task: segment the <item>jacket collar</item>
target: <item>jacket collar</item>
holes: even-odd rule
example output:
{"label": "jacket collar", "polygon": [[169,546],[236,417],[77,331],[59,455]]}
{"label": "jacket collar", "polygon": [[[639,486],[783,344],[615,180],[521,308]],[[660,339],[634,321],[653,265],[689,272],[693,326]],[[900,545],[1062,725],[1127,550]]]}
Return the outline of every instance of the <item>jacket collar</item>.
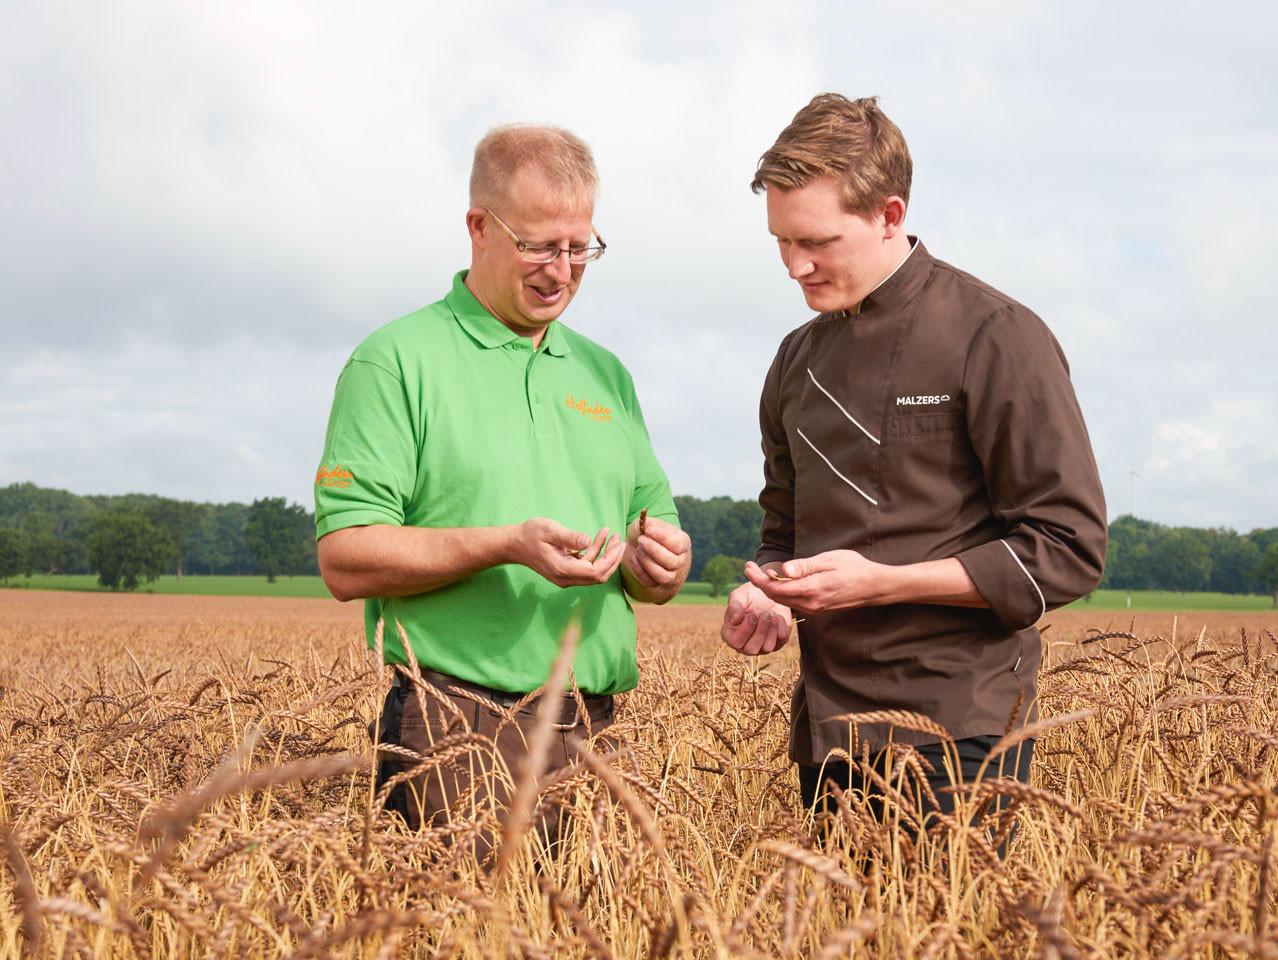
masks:
{"label": "jacket collar", "polygon": [[886,313],[906,303],[916,295],[925,283],[933,261],[923,244],[916,236],[910,236],[911,250],[894,271],[890,274],[855,307],[843,312],[850,316]]}

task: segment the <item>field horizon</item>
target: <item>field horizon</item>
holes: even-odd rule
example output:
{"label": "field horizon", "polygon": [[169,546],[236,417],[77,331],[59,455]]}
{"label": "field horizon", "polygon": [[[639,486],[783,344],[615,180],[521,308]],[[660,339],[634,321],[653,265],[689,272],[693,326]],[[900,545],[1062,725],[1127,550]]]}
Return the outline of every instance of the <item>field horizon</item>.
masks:
{"label": "field horizon", "polygon": [[[281,576],[272,584],[261,575],[224,575],[186,574],[181,578],[165,575],[132,591],[112,590],[99,584],[94,574],[54,574],[15,578],[0,583],[0,590],[36,590],[147,595],[246,596],[332,599],[321,578],[313,575]],[[1124,611],[1194,612],[1199,611],[1262,611],[1275,609],[1274,597],[1264,594],[1229,594],[1212,592],[1138,591],[1099,589],[1064,608],[1101,612]],[[726,603],[728,588],[718,597],[711,596],[711,585],[703,581],[689,581],[672,604],[721,605]]]}

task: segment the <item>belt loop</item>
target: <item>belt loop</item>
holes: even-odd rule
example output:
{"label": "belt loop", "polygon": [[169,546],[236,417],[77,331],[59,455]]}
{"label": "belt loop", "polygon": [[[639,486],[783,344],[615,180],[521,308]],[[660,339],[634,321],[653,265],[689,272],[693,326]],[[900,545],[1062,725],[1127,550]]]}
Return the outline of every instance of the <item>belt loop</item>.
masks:
{"label": "belt loop", "polygon": [[580,713],[574,699],[573,704],[573,718],[571,723],[566,723],[558,722],[552,723],[552,729],[562,732],[568,732],[574,730],[578,725],[580,721]]}

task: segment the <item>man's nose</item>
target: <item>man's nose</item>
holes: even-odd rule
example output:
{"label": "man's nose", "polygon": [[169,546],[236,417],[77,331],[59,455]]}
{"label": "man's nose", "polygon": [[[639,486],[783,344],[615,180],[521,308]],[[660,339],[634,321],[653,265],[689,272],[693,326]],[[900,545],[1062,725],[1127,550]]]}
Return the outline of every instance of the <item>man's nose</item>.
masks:
{"label": "man's nose", "polygon": [[793,279],[800,279],[808,275],[814,271],[815,267],[812,261],[808,258],[791,251],[786,263],[789,275]]}
{"label": "man's nose", "polygon": [[547,264],[545,268],[550,275],[557,281],[561,283],[567,283],[571,276],[572,265],[569,260],[568,252],[562,249],[556,259]]}

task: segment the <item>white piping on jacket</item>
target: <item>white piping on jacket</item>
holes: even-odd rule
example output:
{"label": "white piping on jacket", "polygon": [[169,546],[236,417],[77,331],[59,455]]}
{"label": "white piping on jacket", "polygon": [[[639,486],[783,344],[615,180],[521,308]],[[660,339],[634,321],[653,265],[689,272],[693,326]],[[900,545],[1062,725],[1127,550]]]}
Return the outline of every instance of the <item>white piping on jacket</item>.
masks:
{"label": "white piping on jacket", "polygon": [[852,481],[840,472],[833,464],[812,442],[803,432],[800,428],[796,428],[799,435],[836,475],[872,505],[877,506],[877,501],[866,493]]}
{"label": "white piping on jacket", "polygon": [[1046,613],[1046,606],[1044,597],[1040,588],[1023,563],[1004,539],[1000,541],[1015,561],[1017,565],[1029,580],[1038,595],[1041,605],[1040,618]]}
{"label": "white piping on jacket", "polygon": [[873,435],[848,412],[842,405],[817,379],[809,367],[807,371],[810,378],[814,384],[840,411],[847,419],[859,429],[873,442],[877,445],[881,445],[881,441]]}

